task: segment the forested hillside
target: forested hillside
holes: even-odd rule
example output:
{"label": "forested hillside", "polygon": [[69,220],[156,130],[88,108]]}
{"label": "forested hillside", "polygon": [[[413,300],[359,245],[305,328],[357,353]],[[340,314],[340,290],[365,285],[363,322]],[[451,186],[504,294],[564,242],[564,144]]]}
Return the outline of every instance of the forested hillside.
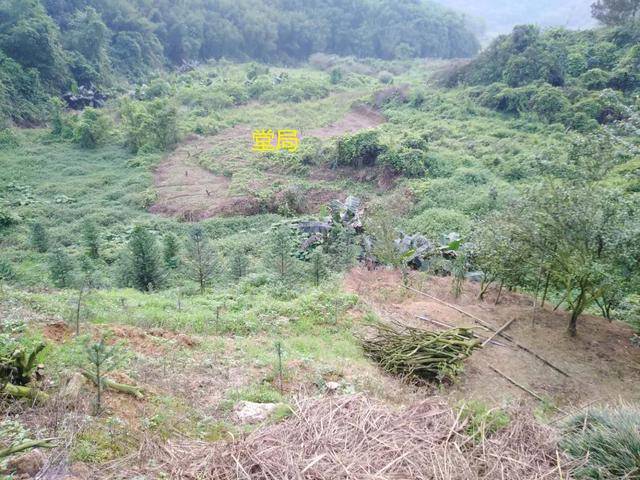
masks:
{"label": "forested hillside", "polygon": [[511,34],[499,37],[473,61],[453,68],[443,74],[440,80],[448,86],[463,85],[478,86],[469,90],[469,94],[483,105],[505,113],[516,115],[535,115],[540,119],[549,123],[560,122],[573,129],[588,131],[600,124],[614,124],[621,120],[636,120],[629,107],[637,103],[637,93],[640,88],[640,30],[633,24],[579,32],[555,29],[542,32],[536,26],[518,26]]}
{"label": "forested hillside", "polygon": [[471,56],[478,51],[478,43],[460,15],[431,3],[419,1],[359,0],[349,3],[332,0],[301,1],[282,0],[240,1],[214,0],[164,1],[82,0],[5,0],[0,5],[0,75],[3,87],[0,107],[5,115],[19,121],[37,121],[44,94],[83,85],[109,86],[123,76],[139,81],[152,71],[165,67],[179,66],[185,62],[220,58],[282,62],[306,60],[310,54],[317,52],[384,58],[437,57],[446,58]]}

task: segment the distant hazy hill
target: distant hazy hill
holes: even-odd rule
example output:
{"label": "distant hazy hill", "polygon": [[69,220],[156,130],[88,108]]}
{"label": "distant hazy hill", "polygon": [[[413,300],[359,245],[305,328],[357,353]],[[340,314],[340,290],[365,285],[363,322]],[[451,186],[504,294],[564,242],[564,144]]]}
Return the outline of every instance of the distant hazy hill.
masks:
{"label": "distant hazy hill", "polygon": [[561,26],[573,29],[586,28],[593,26],[596,22],[590,16],[590,6],[593,0],[522,0],[518,1],[510,0],[436,0],[441,4],[457,10],[477,19],[483,20],[485,28],[484,36],[485,40],[500,34],[509,32],[515,24],[533,23],[543,26]]}

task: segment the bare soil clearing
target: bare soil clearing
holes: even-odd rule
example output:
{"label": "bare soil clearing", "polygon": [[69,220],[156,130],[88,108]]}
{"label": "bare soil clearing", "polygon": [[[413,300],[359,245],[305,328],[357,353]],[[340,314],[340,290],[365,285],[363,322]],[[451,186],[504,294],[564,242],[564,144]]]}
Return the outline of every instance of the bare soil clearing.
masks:
{"label": "bare soil clearing", "polygon": [[[451,390],[455,397],[476,399],[497,403],[518,399],[533,400],[530,396],[490,369],[489,365],[493,365],[519,383],[560,406],[580,406],[592,401],[602,403],[640,399],[640,350],[631,343],[632,329],[619,322],[610,322],[600,317],[585,315],[580,319],[577,338],[570,338],[566,332],[569,313],[559,310],[553,313],[551,305],[537,311],[532,323],[533,308],[531,298],[523,294],[503,292],[499,304],[495,305],[496,291],[490,291],[483,302],[477,299],[479,284],[466,283],[463,294],[457,300],[451,293],[450,278],[431,278],[418,274],[411,279],[413,287],[459,307],[498,328],[512,319],[516,319],[505,333],[571,375],[566,378],[527,353],[510,345],[508,341],[498,337],[499,341],[507,346],[490,345],[475,353],[467,362],[465,372]],[[346,289],[359,295],[367,305],[382,317],[427,329],[438,329],[434,325],[416,317],[421,316],[454,326],[474,326],[473,320],[448,307],[428,298],[404,289],[399,273],[383,269],[372,271],[356,268],[345,279]],[[480,334],[491,336],[491,332],[476,330]]]}
{"label": "bare soil clearing", "polygon": [[251,132],[247,126],[236,126],[211,137],[193,136],[175,150],[154,172],[154,181],[157,193],[157,200],[149,211],[157,214],[178,217],[188,221],[195,221],[215,216],[255,213],[250,197],[232,196],[229,191],[230,178],[212,173],[198,165],[198,157],[218,142],[247,142],[247,152],[251,147]]}
{"label": "bare soil clearing", "polygon": [[371,107],[364,106],[360,106],[354,108],[343,118],[326,126],[301,133],[303,137],[314,137],[326,139],[356,132],[383,124],[386,120],[383,116]]}
{"label": "bare soil clearing", "polygon": [[[234,191],[232,187],[233,167],[238,167],[257,157],[251,150],[252,144],[252,132],[250,127],[245,125],[237,125],[213,136],[205,137],[194,135],[182,144],[163,161],[154,172],[154,183],[157,194],[156,202],[150,207],[150,212],[165,216],[177,217],[187,221],[196,221],[218,216],[250,215],[259,213],[267,208],[255,194],[263,187],[288,183],[287,176],[276,172],[262,172],[263,178],[250,181],[244,192]],[[315,137],[326,139],[380,125],[385,121],[384,117],[370,107],[361,106],[353,109],[345,117],[327,126],[300,133],[302,137]],[[216,147],[225,146],[236,147],[241,145],[246,154],[240,157],[214,158],[213,162],[226,174],[213,173],[199,165],[201,157]],[[305,192],[305,212],[316,212],[320,206],[337,197],[346,196],[332,188],[318,187]],[[338,178],[342,175],[335,171],[328,172],[318,167],[308,175],[311,180],[323,180],[330,181]],[[225,165],[231,165],[232,167],[226,170]]]}

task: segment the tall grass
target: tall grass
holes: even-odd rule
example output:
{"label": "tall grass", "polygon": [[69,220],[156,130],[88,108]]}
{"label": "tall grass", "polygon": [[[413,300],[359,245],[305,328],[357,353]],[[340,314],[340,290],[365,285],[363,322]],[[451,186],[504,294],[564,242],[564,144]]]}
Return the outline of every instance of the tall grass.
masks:
{"label": "tall grass", "polygon": [[625,407],[594,410],[574,416],[565,426],[564,437],[560,446],[572,456],[583,463],[574,474],[577,479],[612,480],[616,479],[635,480],[640,479],[640,410],[635,407]]}

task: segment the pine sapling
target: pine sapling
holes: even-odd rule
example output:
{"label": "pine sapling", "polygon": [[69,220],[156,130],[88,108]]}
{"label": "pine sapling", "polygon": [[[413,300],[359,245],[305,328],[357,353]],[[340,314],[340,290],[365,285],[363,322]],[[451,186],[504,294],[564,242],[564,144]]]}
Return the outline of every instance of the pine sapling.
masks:
{"label": "pine sapling", "polygon": [[95,415],[101,414],[102,409],[102,394],[104,386],[105,376],[107,373],[115,368],[116,346],[108,347],[103,336],[100,341],[89,346],[87,350],[88,359],[93,376],[95,376],[97,388],[97,394],[95,404]]}

